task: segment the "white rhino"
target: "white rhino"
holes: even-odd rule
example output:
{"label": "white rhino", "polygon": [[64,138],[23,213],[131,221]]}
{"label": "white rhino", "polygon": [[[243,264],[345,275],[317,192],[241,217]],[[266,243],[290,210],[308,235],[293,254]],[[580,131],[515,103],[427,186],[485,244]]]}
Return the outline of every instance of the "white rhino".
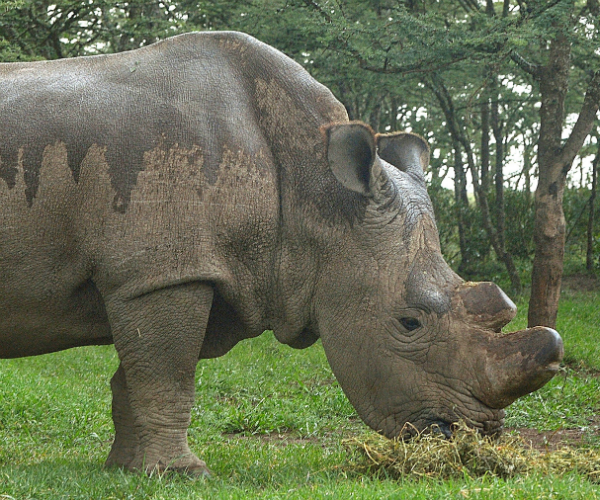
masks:
{"label": "white rhino", "polygon": [[492,283],[466,283],[444,262],[423,174],[430,152],[423,139],[410,133],[376,134],[365,124],[349,121],[344,107],[300,66],[276,50],[242,33],[188,33],[126,53],[41,62],[0,64],[0,358],[36,355],[78,346],[114,343],[121,363],[111,382],[116,436],[107,463],[135,470],[171,469],[206,475],[207,467],[187,446],[187,433],[194,396],[194,374],[198,359],[223,355],[239,341],[272,329],[280,342],[302,349],[321,339],[332,370],[359,415],[372,428],[388,436],[397,436],[408,421],[418,430],[435,423],[446,433],[459,418],[488,433],[502,428],[503,409],[515,399],[540,387],[556,373],[564,348],[556,331],[541,327],[504,335],[499,331],[515,314],[514,304]]}

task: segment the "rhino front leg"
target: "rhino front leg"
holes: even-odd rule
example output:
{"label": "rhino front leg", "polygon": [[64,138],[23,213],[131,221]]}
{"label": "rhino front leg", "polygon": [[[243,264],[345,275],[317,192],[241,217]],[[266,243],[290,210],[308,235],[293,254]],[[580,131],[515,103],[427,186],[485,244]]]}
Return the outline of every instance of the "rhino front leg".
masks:
{"label": "rhino front leg", "polygon": [[209,473],[205,463],[196,457],[188,447],[187,432],[190,422],[190,413],[194,400],[195,371],[212,303],[213,293],[210,286],[198,282],[165,288],[131,299],[115,298],[106,302],[115,344],[121,363],[111,382],[116,436],[106,465],[119,465],[131,470],[159,471],[172,470],[194,475],[205,475]]}

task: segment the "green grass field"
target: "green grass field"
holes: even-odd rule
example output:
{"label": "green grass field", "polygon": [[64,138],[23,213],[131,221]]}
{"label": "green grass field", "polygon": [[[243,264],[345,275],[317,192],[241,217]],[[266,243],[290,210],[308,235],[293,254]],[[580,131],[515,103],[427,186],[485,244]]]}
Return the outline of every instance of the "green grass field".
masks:
{"label": "green grass field", "polygon": [[[191,447],[213,469],[211,480],[191,480],[179,477],[150,477],[102,468],[112,440],[109,381],[118,363],[112,346],[83,348],[32,358],[0,361],[0,500],[21,499],[110,499],[341,498],[406,498],[427,499],[448,498],[523,499],[528,498],[600,499],[600,488],[575,473],[560,477],[532,476],[505,480],[489,477],[445,481],[428,479],[393,480],[385,477],[361,474],[356,466],[359,456],[342,445],[345,438],[366,436],[370,432],[359,419],[336,383],[319,343],[301,352],[279,344],[269,332],[243,343],[221,359],[200,361],[197,373],[197,400],[189,433]],[[566,342],[566,371],[541,390],[515,403],[508,409],[507,426],[547,430],[586,428],[590,434],[583,445],[600,448],[593,425],[600,406],[600,354],[597,339],[600,322],[600,292],[566,292],[563,297],[558,328]],[[520,303],[520,313],[509,329],[523,328],[526,316],[525,303]]]}

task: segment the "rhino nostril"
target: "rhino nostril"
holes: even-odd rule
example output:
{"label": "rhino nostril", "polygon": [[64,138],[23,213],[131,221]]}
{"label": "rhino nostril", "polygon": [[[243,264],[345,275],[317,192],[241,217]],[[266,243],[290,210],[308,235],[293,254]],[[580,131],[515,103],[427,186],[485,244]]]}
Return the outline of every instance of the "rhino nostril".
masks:
{"label": "rhino nostril", "polygon": [[439,427],[441,432],[447,439],[451,438],[453,433],[456,429],[456,424],[451,424],[447,422],[441,422],[442,423],[438,424]]}

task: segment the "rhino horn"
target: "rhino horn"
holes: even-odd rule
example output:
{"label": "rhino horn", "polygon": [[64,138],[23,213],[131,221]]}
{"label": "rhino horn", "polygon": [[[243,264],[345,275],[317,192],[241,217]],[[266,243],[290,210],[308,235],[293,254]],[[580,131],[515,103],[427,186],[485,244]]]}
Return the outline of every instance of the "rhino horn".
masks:
{"label": "rhino horn", "polygon": [[485,381],[477,397],[491,408],[504,408],[518,398],[538,389],[551,379],[558,371],[564,352],[563,342],[559,334],[554,329],[539,326],[509,334],[505,334],[491,339],[485,361]]}
{"label": "rhino horn", "polygon": [[489,282],[482,282],[476,283],[468,282],[461,285],[458,292],[470,322],[474,323],[481,327],[491,329],[498,332],[515,317],[517,310],[516,306],[508,296],[496,284]]}
{"label": "rhino horn", "polygon": [[562,338],[555,330],[540,326],[506,334],[500,334],[502,328],[515,317],[517,308],[508,296],[496,285],[490,282],[472,283],[468,282],[460,285],[457,291],[462,303],[462,312],[467,323],[479,329],[492,330],[497,334],[486,334],[484,354],[478,362],[484,363],[477,372],[483,374],[476,396],[487,405],[493,408],[504,408],[518,398],[540,388],[557,373],[564,353]]}

